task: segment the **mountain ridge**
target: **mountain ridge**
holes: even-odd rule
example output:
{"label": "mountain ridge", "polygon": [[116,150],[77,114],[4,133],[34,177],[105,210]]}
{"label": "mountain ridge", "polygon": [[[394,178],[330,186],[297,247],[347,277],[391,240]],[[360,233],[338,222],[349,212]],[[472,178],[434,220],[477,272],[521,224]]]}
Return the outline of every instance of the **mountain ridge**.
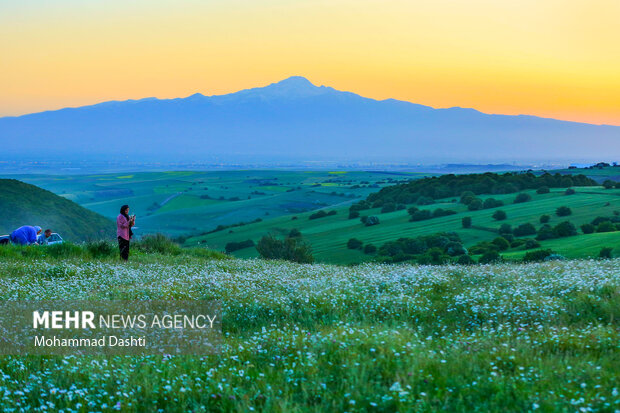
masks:
{"label": "mountain ridge", "polygon": [[[620,128],[612,125],[599,125],[526,115],[487,114],[471,108],[437,108],[395,99],[376,100],[326,86],[316,86],[302,76],[293,76],[266,86],[241,90],[230,94],[208,96],[198,93],[182,98],[160,99],[154,97],[103,102],[92,105],[41,112],[14,117],[0,118],[0,141],[4,142],[8,153],[25,155],[33,147],[58,156],[89,158],[138,156],[165,161],[170,158],[192,160],[214,157],[246,155],[264,159],[276,156],[286,158],[399,160],[443,162],[466,161],[512,161],[545,159],[596,160],[620,155]],[[119,140],[125,151],[100,142]]]}

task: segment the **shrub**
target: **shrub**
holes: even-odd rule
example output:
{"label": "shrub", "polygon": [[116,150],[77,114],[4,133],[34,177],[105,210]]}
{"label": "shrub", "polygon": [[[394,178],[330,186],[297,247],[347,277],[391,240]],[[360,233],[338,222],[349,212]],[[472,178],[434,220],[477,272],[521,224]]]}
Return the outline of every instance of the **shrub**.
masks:
{"label": "shrub", "polygon": [[537,194],[545,194],[550,193],[550,191],[549,187],[545,186],[540,186],[536,191]]}
{"label": "shrub", "polygon": [[460,203],[467,205],[473,200],[476,199],[476,198],[475,194],[471,191],[464,191],[461,195],[460,199]]}
{"label": "shrub", "polygon": [[504,251],[510,248],[510,243],[505,238],[501,237],[496,237],[492,242],[493,244],[497,246],[500,251]]}
{"label": "shrub", "polygon": [[570,236],[577,235],[577,231],[574,225],[568,221],[564,221],[553,227],[553,232],[556,237],[566,237]]}
{"label": "shrub", "polygon": [[511,242],[510,247],[513,248],[517,248],[525,244],[526,243],[526,239],[525,239],[519,238],[521,239],[516,239]]}
{"label": "shrub", "polygon": [[588,223],[581,225],[581,227],[580,227],[584,235],[585,234],[590,234],[594,232],[596,228],[594,225]]}
{"label": "shrub", "polygon": [[135,243],[135,248],[140,251],[146,253],[157,253],[165,255],[179,255],[181,252],[181,248],[169,238],[162,234],[158,233],[157,234],[144,236],[140,241]]}
{"label": "shrub", "polygon": [[419,210],[412,214],[409,220],[413,222],[425,220],[432,218],[432,215],[430,210]]}
{"label": "shrub", "polygon": [[434,201],[432,198],[425,196],[420,196],[417,201],[417,204],[420,205],[429,205],[434,203]]}
{"label": "shrub", "polygon": [[552,254],[552,250],[548,249],[540,249],[542,250],[537,250],[528,252],[524,255],[523,260],[523,262],[528,262],[543,261]]}
{"label": "shrub", "polygon": [[372,244],[367,244],[364,246],[364,250],[363,250],[365,254],[372,254],[376,253],[377,249],[377,247]]}
{"label": "shrub", "polygon": [[463,217],[461,221],[462,221],[462,227],[465,228],[471,228],[472,224],[472,218],[470,217]]}
{"label": "shrub", "polygon": [[394,212],[396,209],[396,204],[391,202],[384,204],[381,209],[381,213],[385,213]]}
{"label": "shrub", "polygon": [[604,221],[600,223],[599,223],[597,227],[596,228],[596,232],[600,233],[607,232],[611,232],[616,231],[616,228],[614,224],[613,224],[609,221]]}
{"label": "shrub", "polygon": [[433,218],[441,217],[446,216],[452,215],[456,214],[456,211],[451,210],[447,209],[438,208],[433,211]]}
{"label": "shrub", "polygon": [[505,223],[500,226],[499,231],[500,234],[512,234],[512,229],[511,225]]}
{"label": "shrub", "polygon": [[501,210],[497,210],[492,214],[492,218],[493,218],[498,221],[505,220],[507,217],[507,215],[505,211]]}
{"label": "shrub", "polygon": [[528,239],[525,241],[524,248],[527,250],[531,249],[538,248],[541,246],[539,242],[534,239]]}
{"label": "shrub", "polygon": [[253,240],[249,239],[248,240],[237,242],[230,242],[226,244],[225,248],[225,252],[229,254],[235,251],[254,246],[255,244]]}
{"label": "shrub", "polygon": [[553,230],[550,225],[546,224],[545,223],[538,231],[536,239],[540,241],[555,238],[555,234]]}
{"label": "shrub", "polygon": [[504,205],[505,204],[501,201],[497,200],[493,198],[487,198],[484,202],[483,204],[483,208],[486,209],[494,208],[499,207]]}
{"label": "shrub", "polygon": [[612,258],[612,254],[613,248],[609,247],[604,247],[600,250],[599,254],[599,258],[606,259],[610,259]]}
{"label": "shrub", "polygon": [[364,216],[360,218],[360,220],[363,224],[367,226],[371,226],[376,225],[380,223],[379,218],[375,216]]}
{"label": "shrub", "polygon": [[545,224],[549,222],[551,217],[549,215],[545,214],[541,215],[539,221],[541,222],[539,223]]}
{"label": "shrub", "polygon": [[615,182],[608,179],[604,181],[602,185],[605,189],[610,189],[614,188],[615,184]]}
{"label": "shrub", "polygon": [[460,265],[470,265],[475,263],[475,262],[469,255],[465,254],[460,256],[459,256],[456,262]]}
{"label": "shrub", "polygon": [[289,232],[288,237],[293,238],[297,238],[302,236],[301,232],[298,229],[294,228]]}
{"label": "shrub", "polygon": [[571,188],[567,188],[565,192],[565,195],[571,195],[575,194],[575,190]]}
{"label": "shrub", "polygon": [[360,215],[359,211],[354,210],[349,212],[348,219],[354,219],[359,217]]}
{"label": "shrub", "polygon": [[320,210],[314,213],[309,216],[309,220],[312,220],[322,218],[328,216],[334,215],[338,212],[334,210],[332,210],[328,212],[324,210]]}
{"label": "shrub", "polygon": [[500,262],[501,258],[500,254],[496,251],[489,251],[484,254],[480,258],[478,262],[481,264],[487,264],[491,263]]}
{"label": "shrub", "polygon": [[354,238],[352,238],[348,240],[347,244],[347,248],[350,249],[361,249],[362,245],[363,247],[363,243],[361,240]]}
{"label": "shrub", "polygon": [[264,235],[255,247],[262,258],[270,260],[275,259],[280,259],[300,263],[312,263],[314,260],[309,246],[300,240],[293,238],[287,238],[283,240],[279,240],[271,235]]}
{"label": "shrub", "polygon": [[524,236],[533,235],[537,232],[535,226],[530,223],[526,223],[520,225],[513,230],[513,234],[516,236]]}
{"label": "shrub", "polygon": [[519,193],[515,198],[513,203],[518,204],[516,203],[521,203],[530,201],[531,200],[531,196],[529,194],[523,193]]}
{"label": "shrub", "polygon": [[456,256],[460,255],[467,254],[467,251],[463,245],[459,242],[452,241],[450,242],[444,246],[444,249],[447,254],[451,256]]}
{"label": "shrub", "polygon": [[570,208],[566,206],[561,206],[556,209],[556,215],[561,217],[566,216],[568,216],[572,214],[572,212]]}
{"label": "shrub", "polygon": [[104,240],[99,241],[93,241],[85,243],[85,247],[91,257],[97,259],[108,257],[115,257],[118,253],[118,247],[112,243]]}
{"label": "shrub", "polygon": [[483,203],[481,199],[477,198],[474,198],[468,205],[468,210],[472,211],[481,210],[483,207]]}

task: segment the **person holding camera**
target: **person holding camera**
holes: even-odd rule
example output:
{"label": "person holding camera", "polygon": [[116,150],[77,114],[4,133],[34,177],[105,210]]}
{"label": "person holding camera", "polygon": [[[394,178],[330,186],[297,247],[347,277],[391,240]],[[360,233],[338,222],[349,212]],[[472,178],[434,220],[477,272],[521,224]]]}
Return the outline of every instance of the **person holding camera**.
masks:
{"label": "person holding camera", "polygon": [[120,213],[117,218],[117,235],[119,246],[120,258],[127,262],[129,254],[130,240],[133,234],[132,229],[131,229],[135,224],[135,215],[129,216],[129,205],[123,205],[120,210]]}

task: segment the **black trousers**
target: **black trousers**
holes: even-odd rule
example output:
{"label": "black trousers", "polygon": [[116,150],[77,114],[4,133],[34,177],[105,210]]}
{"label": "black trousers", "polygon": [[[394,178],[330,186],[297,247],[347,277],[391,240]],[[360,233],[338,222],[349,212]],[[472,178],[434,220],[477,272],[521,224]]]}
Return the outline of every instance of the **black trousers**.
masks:
{"label": "black trousers", "polygon": [[130,241],[123,238],[119,236],[118,238],[120,257],[121,259],[127,261],[128,259],[129,253]]}

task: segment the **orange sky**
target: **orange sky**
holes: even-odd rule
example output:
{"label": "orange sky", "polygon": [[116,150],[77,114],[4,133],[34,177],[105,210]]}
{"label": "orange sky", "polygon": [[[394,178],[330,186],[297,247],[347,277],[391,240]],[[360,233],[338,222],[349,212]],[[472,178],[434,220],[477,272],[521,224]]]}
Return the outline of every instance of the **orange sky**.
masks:
{"label": "orange sky", "polygon": [[264,1],[218,0],[22,0],[15,2],[0,0],[0,117],[104,101],[154,96],[162,98],[185,96],[195,93],[220,94],[271,83],[293,75],[305,76],[317,85],[326,85],[378,99],[394,98],[437,107],[472,107],[487,113],[530,114],[569,120],[620,125],[620,0],[430,0],[426,1],[404,0],[268,0]]}

